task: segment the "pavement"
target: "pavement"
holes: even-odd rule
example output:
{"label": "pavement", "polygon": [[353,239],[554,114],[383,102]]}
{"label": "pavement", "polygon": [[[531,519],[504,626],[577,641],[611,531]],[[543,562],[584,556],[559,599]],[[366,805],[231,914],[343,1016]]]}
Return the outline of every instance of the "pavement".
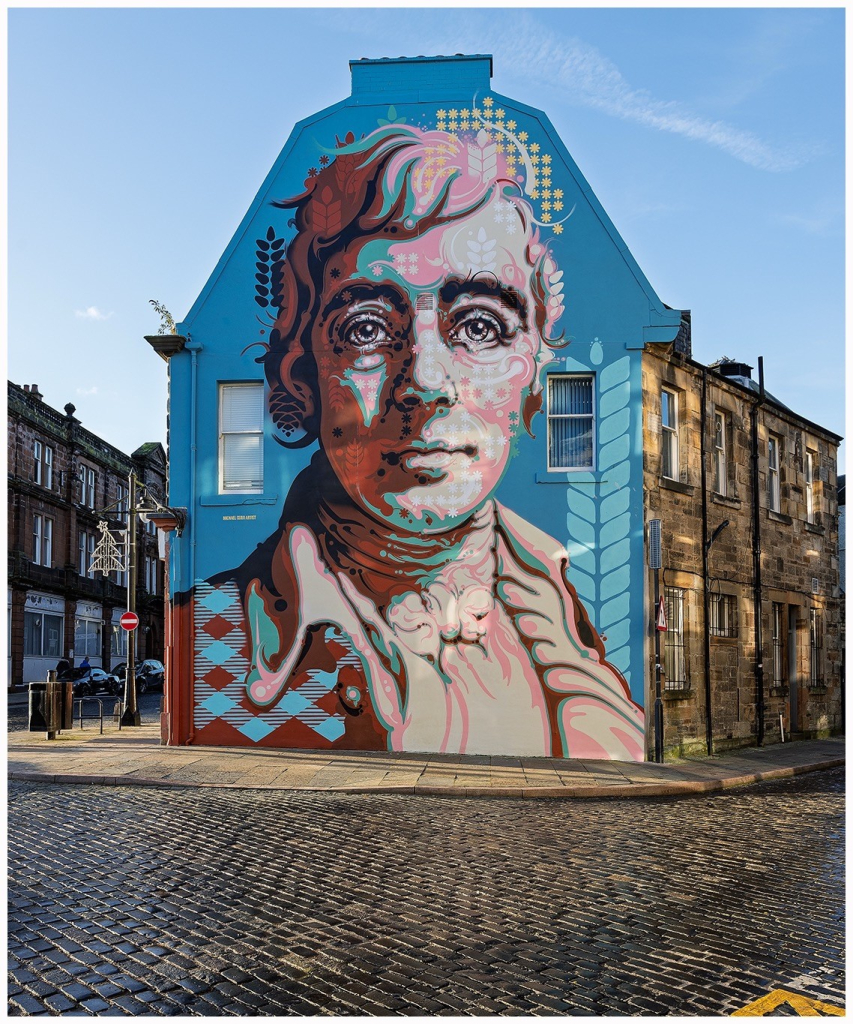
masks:
{"label": "pavement", "polygon": [[688,757],[659,764],[594,760],[344,751],[283,750],[266,748],[170,747],[160,745],[159,724],[99,730],[96,719],[50,740],[41,732],[13,732],[8,735],[8,778],[16,781],[114,786],[123,785],[350,793],[396,793],[437,796],[542,798],[663,797],[697,795],[842,766],[845,762],[845,738],[795,741],[741,749],[708,757]]}

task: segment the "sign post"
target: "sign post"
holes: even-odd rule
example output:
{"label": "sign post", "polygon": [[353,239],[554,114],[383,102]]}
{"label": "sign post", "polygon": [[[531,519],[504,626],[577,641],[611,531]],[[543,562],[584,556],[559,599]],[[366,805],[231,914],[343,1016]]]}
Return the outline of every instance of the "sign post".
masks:
{"label": "sign post", "polygon": [[129,478],[128,539],[128,565],[127,610],[120,619],[120,623],[128,632],[128,652],[126,666],[125,698],[126,706],[121,721],[122,726],[141,726],[141,719],[137,699],[135,671],[135,648],[136,636],[135,631],[139,621],[135,611],[137,576],[136,553],[137,540],[136,535],[136,524],[137,520],[136,497],[137,481],[136,474],[132,471]]}

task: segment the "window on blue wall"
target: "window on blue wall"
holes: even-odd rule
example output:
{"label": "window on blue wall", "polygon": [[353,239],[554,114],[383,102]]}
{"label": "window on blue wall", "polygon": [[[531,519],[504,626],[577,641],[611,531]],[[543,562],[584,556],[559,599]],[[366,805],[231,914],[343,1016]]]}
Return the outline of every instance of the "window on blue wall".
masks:
{"label": "window on blue wall", "polygon": [[263,485],[263,383],[229,383],[220,385],[219,420],[219,443],[220,493],[241,493],[262,492]]}
{"label": "window on blue wall", "polygon": [[592,374],[551,374],[547,379],[548,461],[548,470],[561,470],[592,469],[594,464],[594,390]]}

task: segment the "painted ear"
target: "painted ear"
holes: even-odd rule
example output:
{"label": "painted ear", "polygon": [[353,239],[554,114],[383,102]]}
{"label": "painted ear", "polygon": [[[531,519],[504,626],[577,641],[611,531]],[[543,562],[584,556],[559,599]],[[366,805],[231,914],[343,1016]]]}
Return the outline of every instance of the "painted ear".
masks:
{"label": "painted ear", "polygon": [[314,391],[304,374],[311,357],[298,343],[294,343],[280,361],[277,375],[270,375],[269,411],[280,440],[285,445],[300,447],[314,439],[316,403]]}
{"label": "painted ear", "polygon": [[541,409],[543,402],[541,390],[536,393],[529,394],[524,401],[522,408],[522,419],[525,429],[531,437],[536,437],[531,428],[533,418]]}

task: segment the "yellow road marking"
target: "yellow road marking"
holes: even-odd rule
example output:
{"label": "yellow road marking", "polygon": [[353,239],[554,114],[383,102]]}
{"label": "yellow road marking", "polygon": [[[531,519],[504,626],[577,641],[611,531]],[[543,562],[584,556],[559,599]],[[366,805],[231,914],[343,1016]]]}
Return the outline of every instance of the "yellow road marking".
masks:
{"label": "yellow road marking", "polygon": [[801,993],[792,992],[780,989],[775,990],[760,998],[733,1012],[731,1016],[765,1016],[772,1010],[784,1003],[789,1004],[799,1016],[844,1016],[846,1009],[807,997]]}

